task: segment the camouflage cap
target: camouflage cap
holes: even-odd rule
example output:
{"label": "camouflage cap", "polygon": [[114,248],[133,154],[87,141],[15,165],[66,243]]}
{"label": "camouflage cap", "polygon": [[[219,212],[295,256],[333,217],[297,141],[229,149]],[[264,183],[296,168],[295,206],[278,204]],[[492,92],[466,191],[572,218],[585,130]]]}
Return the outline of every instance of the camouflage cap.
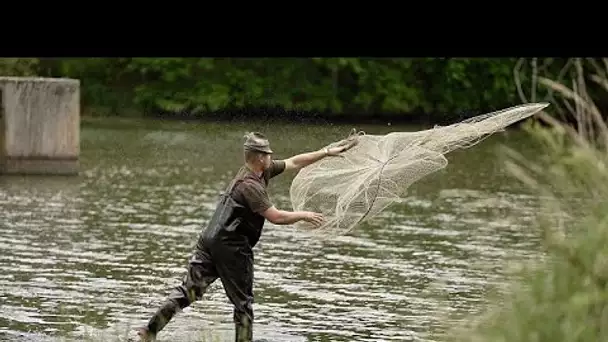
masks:
{"label": "camouflage cap", "polygon": [[251,150],[269,154],[271,154],[274,152],[270,149],[270,145],[268,140],[264,134],[257,132],[250,132],[245,135],[244,150]]}

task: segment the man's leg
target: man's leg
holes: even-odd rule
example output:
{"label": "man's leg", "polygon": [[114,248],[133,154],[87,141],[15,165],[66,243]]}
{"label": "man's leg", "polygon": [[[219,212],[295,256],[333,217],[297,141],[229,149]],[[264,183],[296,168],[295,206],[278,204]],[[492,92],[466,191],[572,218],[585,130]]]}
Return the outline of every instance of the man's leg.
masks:
{"label": "man's leg", "polygon": [[204,254],[203,260],[194,260],[190,262],[187,273],[184,278],[181,285],[175,288],[170,294],[163,305],[157,311],[149,321],[147,327],[147,333],[153,337],[164,328],[176,313],[191,305],[195,301],[200,300],[210,284],[212,284],[218,277],[216,270],[208,254]]}
{"label": "man's leg", "polygon": [[253,254],[250,247],[240,248],[222,254],[216,265],[217,271],[227,295],[234,306],[234,317],[236,340],[238,342],[252,342],[253,322],[254,318],[253,309],[253,303],[254,299],[253,292]]}

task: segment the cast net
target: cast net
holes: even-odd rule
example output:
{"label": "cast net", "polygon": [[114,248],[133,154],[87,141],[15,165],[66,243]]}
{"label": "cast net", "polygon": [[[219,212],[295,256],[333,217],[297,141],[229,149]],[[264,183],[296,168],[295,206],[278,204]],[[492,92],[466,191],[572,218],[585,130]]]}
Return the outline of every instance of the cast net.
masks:
{"label": "cast net", "polygon": [[431,129],[413,132],[394,132],[384,135],[370,135],[355,131],[346,139],[357,139],[358,143],[351,149],[336,157],[327,157],[318,162],[300,170],[291,184],[290,193],[293,211],[311,211],[323,213],[326,220],[322,226],[315,228],[303,221],[296,224],[296,228],[301,228],[314,235],[326,237],[346,234],[359,224],[372,218],[403,197],[410,186],[424,177],[446,167],[448,162],[444,155],[456,149],[471,147],[491,135],[516,122],[531,116],[548,106],[548,103],[530,103],[478,116],[444,127],[436,126]]}

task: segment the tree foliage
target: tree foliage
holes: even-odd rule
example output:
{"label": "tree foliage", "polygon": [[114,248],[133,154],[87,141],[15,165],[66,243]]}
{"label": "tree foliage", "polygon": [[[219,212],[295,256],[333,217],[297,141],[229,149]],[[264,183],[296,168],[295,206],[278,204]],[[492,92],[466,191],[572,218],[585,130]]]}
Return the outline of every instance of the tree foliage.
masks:
{"label": "tree foliage", "polygon": [[187,115],[213,115],[217,112],[238,109],[278,108],[285,111],[314,112],[337,116],[348,116],[356,120],[357,116],[389,116],[395,119],[415,119],[421,116],[442,119],[461,117],[461,113],[476,113],[511,106],[520,102],[514,80],[513,72],[517,58],[244,58],[49,58],[45,59],[0,59],[0,73],[7,75],[32,75],[79,78],[82,84],[83,108],[106,108],[107,114],[122,115],[124,108],[137,109],[147,114],[158,113]]}

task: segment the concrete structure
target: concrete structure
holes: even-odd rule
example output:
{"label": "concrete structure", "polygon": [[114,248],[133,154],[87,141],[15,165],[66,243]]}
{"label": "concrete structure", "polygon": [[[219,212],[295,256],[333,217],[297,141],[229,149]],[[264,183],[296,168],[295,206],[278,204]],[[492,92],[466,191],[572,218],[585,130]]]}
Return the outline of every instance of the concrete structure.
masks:
{"label": "concrete structure", "polygon": [[0,77],[0,173],[9,174],[78,174],[80,146],[80,84],[79,80],[55,78]]}

